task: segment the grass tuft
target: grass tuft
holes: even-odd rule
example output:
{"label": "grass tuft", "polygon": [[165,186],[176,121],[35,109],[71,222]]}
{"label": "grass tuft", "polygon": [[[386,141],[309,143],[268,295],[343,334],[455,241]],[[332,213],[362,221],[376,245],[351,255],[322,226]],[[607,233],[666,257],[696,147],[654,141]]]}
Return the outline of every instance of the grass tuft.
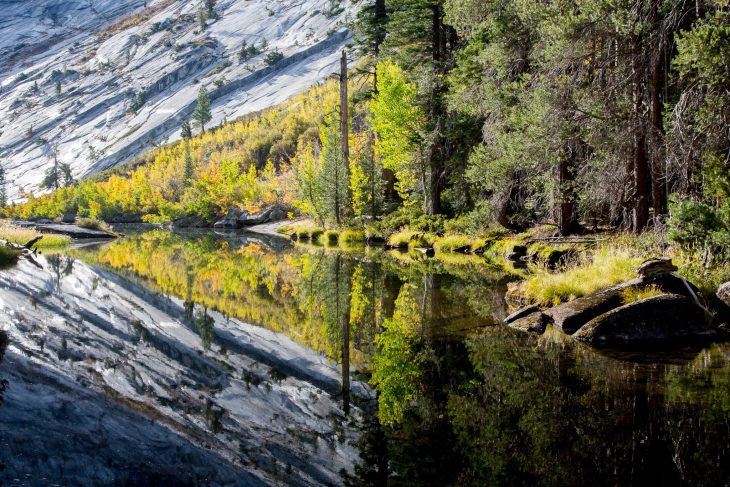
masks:
{"label": "grass tuft", "polygon": [[666,294],[660,289],[656,286],[650,286],[645,288],[638,288],[630,287],[621,291],[621,296],[623,304],[627,304],[645,299],[652,297],[661,295]]}
{"label": "grass tuft", "polygon": [[366,241],[366,237],[365,233],[359,230],[351,229],[347,229],[342,231],[339,237],[339,242],[347,244],[363,243]]}
{"label": "grass tuft", "polygon": [[540,269],[531,277],[519,283],[510,293],[515,294],[535,303],[548,306],[556,305],[636,277],[636,269],[642,260],[627,249],[604,247],[589,257],[584,257],[575,265],[557,273],[552,273],[546,269]]}
{"label": "grass tuft", "polygon": [[106,232],[113,233],[112,228],[105,222],[95,218],[83,217],[77,219],[75,223],[78,227]]}
{"label": "grass tuft", "polygon": [[473,239],[465,235],[453,234],[454,235],[449,235],[436,239],[434,243],[434,249],[438,252],[454,252],[462,249],[471,250]]}
{"label": "grass tuft", "polygon": [[323,233],[321,237],[322,243],[328,246],[336,246],[338,243],[340,235],[338,231],[334,230],[328,230]]}
{"label": "grass tuft", "polygon": [[69,236],[42,232],[29,228],[20,227],[6,223],[0,223],[0,240],[4,240],[15,243],[20,245],[24,245],[38,235],[43,235],[43,238],[34,246],[38,248],[46,248],[61,247],[69,245],[72,241]]}

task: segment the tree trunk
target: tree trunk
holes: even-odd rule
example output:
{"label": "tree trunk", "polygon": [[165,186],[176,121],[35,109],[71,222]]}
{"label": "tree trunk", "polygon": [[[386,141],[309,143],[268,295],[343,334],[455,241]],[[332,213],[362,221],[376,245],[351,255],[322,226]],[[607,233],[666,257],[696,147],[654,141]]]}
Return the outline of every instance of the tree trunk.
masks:
{"label": "tree trunk", "polygon": [[345,172],[345,180],[347,184],[346,190],[347,200],[344,206],[346,211],[351,203],[352,197],[350,185],[349,162],[349,122],[348,99],[348,87],[347,54],[343,49],[340,64],[340,121],[341,153],[343,164],[343,169]]}
{"label": "tree trunk", "polygon": [[558,224],[560,235],[567,236],[579,232],[579,225],[576,215],[575,167],[576,150],[571,141],[565,157],[561,158],[558,168],[560,200]]}
{"label": "tree trunk", "polygon": [[658,46],[651,58],[648,92],[649,98],[650,121],[652,129],[651,140],[651,182],[652,200],[655,220],[659,215],[666,215],[666,205],[667,201],[666,186],[664,182],[666,177],[664,169],[664,155],[662,149],[665,135],[662,118],[663,103],[662,94],[664,87],[664,76],[667,42],[659,24],[658,5],[655,4],[651,12],[651,21],[655,35],[659,36]]}
{"label": "tree trunk", "polygon": [[646,138],[644,133],[638,133],[634,136],[633,161],[635,193],[634,198],[634,233],[640,233],[647,227],[649,216],[649,171],[648,160],[646,150]]}

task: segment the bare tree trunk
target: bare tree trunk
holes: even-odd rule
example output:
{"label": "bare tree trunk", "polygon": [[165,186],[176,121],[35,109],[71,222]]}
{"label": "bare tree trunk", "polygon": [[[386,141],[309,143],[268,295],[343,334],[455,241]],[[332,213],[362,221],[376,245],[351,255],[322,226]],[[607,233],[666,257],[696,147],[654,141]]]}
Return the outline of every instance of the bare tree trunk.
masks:
{"label": "bare tree trunk", "polygon": [[560,200],[558,224],[559,231],[562,236],[570,235],[578,232],[580,228],[576,214],[575,168],[576,152],[575,144],[571,142],[568,147],[567,154],[560,161],[558,168]]}
{"label": "bare tree trunk", "polygon": [[[350,184],[349,163],[349,122],[348,99],[348,82],[347,59],[347,54],[343,49],[340,64],[340,119],[341,153],[345,174],[347,201],[344,207],[348,208],[352,200]],[[338,217],[338,225],[339,223],[339,215]]]}

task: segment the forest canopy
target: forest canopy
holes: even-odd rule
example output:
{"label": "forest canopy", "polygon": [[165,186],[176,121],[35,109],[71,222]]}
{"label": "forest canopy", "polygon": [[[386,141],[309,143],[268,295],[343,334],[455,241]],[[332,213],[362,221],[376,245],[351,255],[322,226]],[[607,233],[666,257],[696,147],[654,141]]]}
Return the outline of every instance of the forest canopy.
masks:
{"label": "forest canopy", "polygon": [[[354,39],[348,53],[358,64],[350,70],[346,154],[344,158],[337,81],[328,81],[280,106],[219,127],[207,127],[196,118],[200,133],[193,136],[189,123],[183,126],[183,141],[157,149],[133,163],[5,210],[18,217],[55,217],[67,211],[108,219],[125,215],[152,221],[170,221],[194,214],[211,222],[233,208],[254,209],[281,202],[325,225],[363,225],[386,217],[394,229],[423,222],[440,227],[445,219],[453,221],[449,228],[464,233],[484,233],[496,227],[519,231],[537,224],[553,224],[563,236],[601,227],[637,232],[669,226],[669,235],[681,245],[720,254],[730,241],[730,11],[728,0],[566,1],[492,0],[365,0],[352,26]],[[202,94],[200,112],[207,121],[215,105]]]}

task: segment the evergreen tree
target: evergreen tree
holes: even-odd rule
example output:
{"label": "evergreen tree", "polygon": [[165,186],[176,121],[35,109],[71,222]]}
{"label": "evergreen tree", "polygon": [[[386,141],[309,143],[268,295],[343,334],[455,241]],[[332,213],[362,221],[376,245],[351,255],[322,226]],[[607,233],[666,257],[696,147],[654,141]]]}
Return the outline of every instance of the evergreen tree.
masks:
{"label": "evergreen tree", "polygon": [[3,166],[0,164],[0,207],[5,207],[7,204],[7,187],[6,172]]}
{"label": "evergreen tree", "polygon": [[194,168],[193,161],[190,151],[190,147],[189,140],[185,138],[184,143],[184,161],[183,184],[185,186],[189,186],[193,177],[194,172]]}
{"label": "evergreen tree", "polygon": [[337,225],[341,224],[350,207],[348,196],[349,186],[347,162],[343,160],[341,149],[340,130],[335,116],[331,114],[326,117],[320,133],[322,148],[320,156],[320,164],[321,168],[320,177],[323,199],[323,207],[328,220],[334,221]]}
{"label": "evergreen tree", "polygon": [[190,122],[188,120],[184,120],[182,124],[181,125],[181,138],[184,140],[188,140],[192,138],[192,130]]}
{"label": "evergreen tree", "polygon": [[61,80],[57,80],[55,85],[56,95],[60,95],[62,90]]}
{"label": "evergreen tree", "polygon": [[197,104],[192,116],[192,118],[195,124],[201,128],[201,132],[205,133],[205,126],[212,118],[210,104],[211,104],[209,96],[204,86],[201,86],[197,98]]}

